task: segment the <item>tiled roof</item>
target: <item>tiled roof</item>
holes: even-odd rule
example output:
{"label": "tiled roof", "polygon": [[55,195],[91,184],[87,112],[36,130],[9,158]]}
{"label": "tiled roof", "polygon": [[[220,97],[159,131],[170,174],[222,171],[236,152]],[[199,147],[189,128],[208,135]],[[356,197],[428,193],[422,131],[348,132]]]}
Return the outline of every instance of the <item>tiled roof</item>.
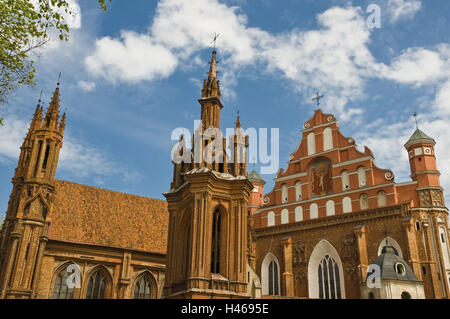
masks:
{"label": "tiled roof", "polygon": [[165,254],[166,250],[168,229],[168,217],[167,202],[160,200],[117,192],[65,181],[56,180],[56,193],[49,232],[50,239],[130,249]]}
{"label": "tiled roof", "polygon": [[416,129],[416,130],[413,134],[409,139],[405,145],[407,145],[411,143],[412,142],[423,142],[423,141],[427,142],[427,141],[432,143],[435,144],[435,143],[434,139],[425,134],[424,132],[419,129]]}

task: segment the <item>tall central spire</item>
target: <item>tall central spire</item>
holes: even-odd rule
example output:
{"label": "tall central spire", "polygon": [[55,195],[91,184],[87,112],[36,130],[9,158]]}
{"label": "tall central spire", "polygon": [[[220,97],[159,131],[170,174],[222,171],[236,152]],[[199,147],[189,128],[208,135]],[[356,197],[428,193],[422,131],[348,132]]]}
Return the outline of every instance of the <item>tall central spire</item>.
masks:
{"label": "tall central spire", "polygon": [[217,63],[216,56],[217,52],[214,50],[212,53],[212,57],[210,63],[209,61],[210,66],[207,80],[205,79],[203,83],[202,96],[202,98],[216,97],[220,99],[221,94],[220,91],[220,82],[217,77]]}
{"label": "tall central spire", "polygon": [[209,63],[210,65],[208,74],[208,78],[203,80],[202,97],[198,100],[201,105],[201,118],[204,129],[211,127],[219,128],[220,118],[220,111],[223,106],[220,100],[221,95],[220,88],[220,82],[217,77],[218,72],[217,69],[217,63],[216,56],[217,52],[214,50],[212,53],[212,57]]}

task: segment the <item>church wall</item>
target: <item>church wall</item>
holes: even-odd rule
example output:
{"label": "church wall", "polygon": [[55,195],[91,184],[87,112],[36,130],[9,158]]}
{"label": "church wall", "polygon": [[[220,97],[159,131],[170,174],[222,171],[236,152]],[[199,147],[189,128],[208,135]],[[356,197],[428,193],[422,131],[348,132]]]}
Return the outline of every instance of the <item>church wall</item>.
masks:
{"label": "church wall", "polygon": [[57,274],[66,269],[68,265],[75,263],[80,268],[81,274],[81,284],[80,288],[74,290],[74,298],[81,299],[85,298],[88,281],[93,270],[102,267],[106,272],[110,280],[107,291],[107,298],[118,299],[127,298],[133,298],[135,284],[140,275],[149,274],[152,282],[152,298],[161,298],[162,288],[164,284],[165,268],[165,256],[163,255],[105,247],[64,242],[49,241],[44,255],[38,289],[38,295],[35,297],[44,299],[53,298],[53,291]]}
{"label": "church wall", "polygon": [[[408,249],[401,224],[402,216],[402,206],[396,206],[387,210],[378,209],[358,214],[349,214],[345,216],[332,216],[313,221],[308,221],[287,225],[264,228],[257,230],[256,259],[256,272],[261,277],[261,264],[266,254],[270,252],[277,256],[280,263],[281,275],[286,269],[283,253],[282,241],[287,237],[291,237],[292,243],[292,263],[294,279],[294,293],[296,297],[308,298],[308,266],[312,252],[317,244],[323,239],[327,240],[337,251],[342,262],[344,271],[345,291],[345,298],[360,298],[360,279],[365,280],[366,272],[360,273],[358,269],[360,262],[358,247],[354,232],[356,227],[362,224],[366,226],[367,247],[362,249],[366,251],[369,263],[374,261],[378,254],[378,249],[384,238],[387,230],[390,237],[394,238],[400,246],[406,260],[408,255]],[[286,284],[281,278],[281,293],[285,294]],[[260,277],[262,282],[265,279]]]}

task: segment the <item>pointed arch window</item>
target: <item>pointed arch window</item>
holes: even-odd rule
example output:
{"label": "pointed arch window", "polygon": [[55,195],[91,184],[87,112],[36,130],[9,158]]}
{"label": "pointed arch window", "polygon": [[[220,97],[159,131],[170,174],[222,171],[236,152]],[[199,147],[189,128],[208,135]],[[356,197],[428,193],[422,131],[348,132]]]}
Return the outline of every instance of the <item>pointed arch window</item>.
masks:
{"label": "pointed arch window", "polygon": [[277,259],[273,254],[269,252],[264,258],[261,267],[261,273],[262,295],[280,295],[280,268],[279,263]]}
{"label": "pointed arch window", "polygon": [[339,269],[338,265],[334,259],[328,255],[326,255],[319,264],[318,271],[319,299],[341,299],[341,289]]}
{"label": "pointed arch window", "polygon": [[211,261],[211,273],[219,273],[220,271],[220,239],[221,225],[220,210],[216,209],[213,214],[213,219],[212,238]]}
{"label": "pointed arch window", "polygon": [[93,273],[89,280],[87,289],[86,298],[87,299],[105,299],[106,292],[107,288],[107,279],[103,272],[101,270],[97,270],[97,271]]}
{"label": "pointed arch window", "polygon": [[66,267],[61,271],[59,272],[55,281],[53,292],[53,299],[73,299],[74,292],[74,288],[69,288],[67,284],[68,283],[68,279],[69,273],[68,275],[67,267]]}
{"label": "pointed arch window", "polygon": [[144,274],[146,275],[141,276],[139,280],[136,283],[134,289],[134,294],[133,298],[136,299],[151,299],[152,297],[152,284],[151,279],[149,274]]}

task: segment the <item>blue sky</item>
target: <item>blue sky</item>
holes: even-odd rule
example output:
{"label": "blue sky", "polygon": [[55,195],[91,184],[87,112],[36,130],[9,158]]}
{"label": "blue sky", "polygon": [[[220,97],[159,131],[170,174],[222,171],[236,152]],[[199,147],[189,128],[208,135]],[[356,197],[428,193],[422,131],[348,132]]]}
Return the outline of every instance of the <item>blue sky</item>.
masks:
{"label": "blue sky", "polygon": [[[290,154],[298,147],[303,123],[312,116],[314,108],[311,99],[317,90],[326,95],[321,104],[324,112],[336,114],[344,135],[354,137],[359,146],[367,145],[374,153],[376,166],[392,169],[397,182],[409,181],[409,165],[403,145],[414,131],[413,111],[419,112],[420,128],[437,141],[436,151],[447,202],[450,198],[450,141],[447,137],[450,105],[450,0],[380,0],[376,1],[288,0],[281,1],[263,0],[207,0],[113,1],[103,14],[93,1],[70,0],[78,15],[70,20],[71,36],[69,44],[54,40],[37,53],[37,87],[20,89],[0,111],[5,118],[5,126],[0,128],[0,212],[5,212],[11,188],[10,181],[17,163],[18,153],[41,90],[46,107],[56,85],[58,73],[62,71],[61,88],[61,104],[67,115],[67,125],[57,178],[119,191],[163,199],[162,193],[169,189],[172,173],[170,150],[174,142],[170,139],[172,130],[178,127],[193,128],[193,121],[201,115],[198,101],[211,53],[210,43],[214,32],[221,33],[217,43],[223,104],[221,128],[233,127],[238,109],[243,127],[266,128],[280,128],[280,167],[285,168]],[[377,4],[381,10],[381,28],[369,30],[366,21],[370,14],[365,11],[370,4]],[[266,192],[273,188],[272,175],[266,174]],[[259,171],[260,164],[249,166]]]}

